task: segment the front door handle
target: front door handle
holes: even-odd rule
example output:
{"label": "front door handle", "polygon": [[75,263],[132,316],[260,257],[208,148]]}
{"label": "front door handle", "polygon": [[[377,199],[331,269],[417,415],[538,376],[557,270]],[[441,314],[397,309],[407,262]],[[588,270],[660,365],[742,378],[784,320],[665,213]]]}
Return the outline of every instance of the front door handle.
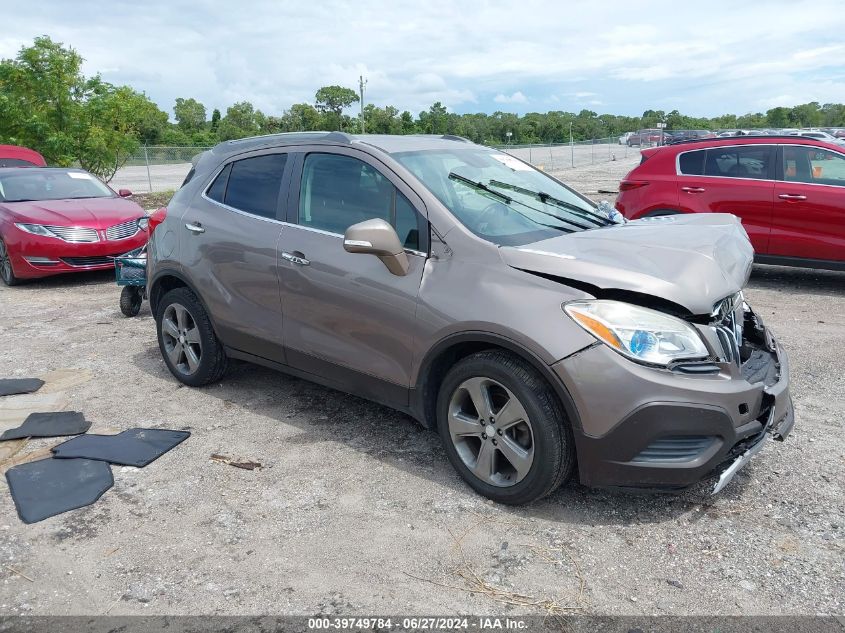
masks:
{"label": "front door handle", "polygon": [[681,190],[688,193],[701,193],[705,192],[705,188],[701,187],[697,187],[685,186],[681,188]]}
{"label": "front door handle", "polygon": [[295,252],[296,253],[281,252],[281,258],[292,263],[304,266],[310,265],[310,260],[306,259],[301,253]]}
{"label": "front door handle", "polygon": [[781,194],[777,197],[784,200],[795,201],[802,201],[807,199],[805,195],[797,194]]}
{"label": "front door handle", "polygon": [[186,223],[185,228],[189,231],[195,234],[200,234],[205,232],[205,230],[200,223]]}

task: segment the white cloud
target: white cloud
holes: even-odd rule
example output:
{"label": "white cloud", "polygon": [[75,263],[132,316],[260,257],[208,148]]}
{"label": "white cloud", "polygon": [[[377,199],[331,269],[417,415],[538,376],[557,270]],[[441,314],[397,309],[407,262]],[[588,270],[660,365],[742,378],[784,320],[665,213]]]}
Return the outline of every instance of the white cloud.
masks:
{"label": "white cloud", "polygon": [[[368,77],[367,100],[378,105],[391,104],[416,113],[438,100],[451,109],[492,111],[498,102],[522,111],[530,101],[578,110],[583,104],[601,105],[616,113],[641,113],[645,108],[680,109],[691,113],[712,114],[759,109],[764,102],[780,102],[787,91],[797,102],[841,100],[842,88],[830,75],[842,71],[844,18],[840,0],[813,0],[812,7],[789,0],[718,1],[708,5],[711,25],[703,29],[698,7],[668,0],[654,0],[645,11],[640,3],[617,0],[578,5],[577,12],[565,3],[535,0],[513,3],[431,0],[424,5],[407,0],[385,3],[378,0],[300,2],[257,0],[242,4],[205,0],[150,0],[145,3],[113,0],[105,13],[100,0],[48,1],[44,3],[25,3],[6,13],[0,40],[0,56],[8,57],[41,33],[75,47],[86,59],[86,73],[102,72],[107,81],[133,84],[169,111],[176,97],[194,96],[211,108],[223,109],[235,101],[248,100],[264,111],[277,113],[294,102],[311,101],[319,86],[335,83],[355,88],[359,74]],[[530,29],[513,28],[528,16],[533,16]]]}
{"label": "white cloud", "polygon": [[516,91],[510,95],[506,95],[501,93],[497,94],[494,98],[494,102],[504,104],[524,104],[528,102],[527,97],[520,91]]}

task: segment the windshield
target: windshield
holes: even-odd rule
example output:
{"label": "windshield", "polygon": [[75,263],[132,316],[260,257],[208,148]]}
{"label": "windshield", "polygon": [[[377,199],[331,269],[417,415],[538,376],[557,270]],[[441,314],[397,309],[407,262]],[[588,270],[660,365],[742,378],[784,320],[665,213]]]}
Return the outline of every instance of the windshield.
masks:
{"label": "windshield", "polygon": [[464,149],[430,150],[399,153],[392,155],[410,171],[473,233],[493,243],[508,246],[518,246],[568,233],[602,227],[613,223],[588,200],[543,173],[507,154],[486,148],[473,147]]}
{"label": "windshield", "polygon": [[80,170],[70,170],[35,168],[33,169],[24,169],[0,173],[0,202],[11,202],[113,197],[115,194],[106,186],[90,174]]}

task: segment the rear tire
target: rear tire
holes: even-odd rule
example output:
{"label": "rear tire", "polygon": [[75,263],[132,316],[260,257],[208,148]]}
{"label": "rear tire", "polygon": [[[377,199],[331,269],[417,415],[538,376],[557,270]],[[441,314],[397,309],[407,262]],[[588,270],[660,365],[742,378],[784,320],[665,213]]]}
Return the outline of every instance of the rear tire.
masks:
{"label": "rear tire", "polygon": [[6,246],[2,239],[0,239],[0,278],[6,286],[13,286],[19,284],[20,280],[15,275],[12,266],[11,259]]}
{"label": "rear tire", "polygon": [[437,403],[437,418],[438,430],[451,463],[468,484],[480,494],[500,503],[514,505],[525,504],[550,494],[571,476],[575,463],[575,449],[571,428],[562,407],[546,381],[527,363],[515,355],[504,351],[490,350],[474,354],[462,360],[450,369],[440,387]]}
{"label": "rear tire", "polygon": [[214,331],[210,320],[203,306],[193,292],[184,287],[174,289],[166,293],[158,303],[156,317],[157,333],[160,350],[165,363],[173,375],[184,384],[195,387],[201,386],[220,380],[225,373],[228,366],[228,359]]}

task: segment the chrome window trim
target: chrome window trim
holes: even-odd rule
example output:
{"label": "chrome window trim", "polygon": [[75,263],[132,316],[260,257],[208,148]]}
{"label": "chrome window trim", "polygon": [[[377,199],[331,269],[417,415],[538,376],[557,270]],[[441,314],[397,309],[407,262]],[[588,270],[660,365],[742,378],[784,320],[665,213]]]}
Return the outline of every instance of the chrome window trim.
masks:
{"label": "chrome window trim", "polygon": [[[676,177],[728,179],[735,180],[751,180],[761,182],[796,184],[815,186],[832,187],[845,187],[845,182],[841,185],[837,185],[826,183],[815,183],[800,181],[780,179],[760,178],[744,178],[732,176],[724,176],[684,174],[680,169],[680,158],[682,154],[690,153],[696,151],[706,151],[710,149],[726,149],[732,147],[771,147],[773,144],[765,143],[744,143],[742,144],[703,148],[691,149],[678,153],[675,158]],[[818,146],[805,144],[781,143],[776,143],[774,146],[776,150],[782,147],[799,147],[812,149],[829,152],[836,155],[845,160],[845,154],[836,150]]]}
{"label": "chrome window trim", "polygon": [[726,146],[721,146],[691,149],[678,153],[675,158],[676,176],[682,176],[700,178],[714,178],[738,180],[773,181],[772,179],[766,178],[745,178],[733,176],[724,176],[685,174],[680,171],[680,159],[681,155],[697,151],[703,151],[725,149],[739,147],[763,147],[774,148],[776,152],[780,144],[774,143],[744,143],[742,144],[734,144]]}
{"label": "chrome window trim", "polygon": [[[275,218],[270,218],[241,210],[210,198],[206,195],[206,191],[202,191],[201,197],[207,201],[217,206],[232,212],[248,217],[278,224],[287,224]],[[219,173],[219,171],[211,182],[213,183]]]}

